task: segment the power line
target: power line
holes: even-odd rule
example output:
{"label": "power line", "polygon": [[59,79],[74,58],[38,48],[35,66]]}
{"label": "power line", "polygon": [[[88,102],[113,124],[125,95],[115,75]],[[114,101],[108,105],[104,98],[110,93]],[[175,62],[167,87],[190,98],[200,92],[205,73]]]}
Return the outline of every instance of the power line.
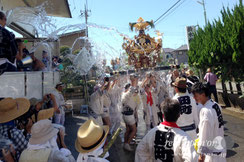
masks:
{"label": "power line", "polygon": [[157,22],[158,24],[160,22],[166,18],[168,17],[166,16],[168,16],[176,11],[176,9],[180,7],[185,1],[186,3],[186,0],[183,0],[180,4],[171,10],[171,12],[167,13],[164,17]]}
{"label": "power line", "polygon": [[165,15],[173,8],[181,1],[183,0],[179,0],[174,4],[165,12],[157,19],[153,22],[155,23]]}

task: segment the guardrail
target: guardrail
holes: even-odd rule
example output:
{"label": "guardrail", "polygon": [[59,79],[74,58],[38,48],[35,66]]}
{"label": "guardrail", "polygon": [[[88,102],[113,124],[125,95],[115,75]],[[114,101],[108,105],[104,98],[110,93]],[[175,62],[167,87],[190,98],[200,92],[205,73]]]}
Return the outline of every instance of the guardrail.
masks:
{"label": "guardrail", "polygon": [[44,95],[45,94],[52,92],[54,90],[55,86],[60,80],[60,76],[59,72],[5,72],[4,74],[0,75],[0,97],[10,97],[14,98],[21,97],[30,98],[34,97],[38,99],[41,99]]}

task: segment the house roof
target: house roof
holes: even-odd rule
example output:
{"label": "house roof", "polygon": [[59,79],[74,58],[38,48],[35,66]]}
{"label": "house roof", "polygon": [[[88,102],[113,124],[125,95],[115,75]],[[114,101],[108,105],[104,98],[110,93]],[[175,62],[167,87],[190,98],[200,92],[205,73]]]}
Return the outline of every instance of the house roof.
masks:
{"label": "house roof", "polygon": [[7,11],[13,9],[17,7],[36,7],[44,3],[44,2],[48,5],[45,5],[45,10],[49,16],[63,17],[70,18],[72,17],[69,6],[68,0],[1,0],[1,4],[2,10]]}
{"label": "house roof", "polygon": [[173,51],[183,51],[188,50],[188,48],[186,44],[181,46],[175,50]]}
{"label": "house roof", "polygon": [[170,48],[163,48],[164,52],[166,53],[170,53],[174,51],[174,49]]}
{"label": "house roof", "polygon": [[[20,7],[28,7],[33,8],[42,5],[45,1],[46,5],[44,5],[45,9],[45,10],[48,16],[52,16],[61,17],[71,18],[72,17],[69,6],[68,1],[69,0],[1,0],[0,7],[4,12],[11,11],[13,12],[8,12],[10,13],[16,14],[16,13],[11,10]],[[12,23],[7,25],[9,26],[8,27],[21,34],[25,37],[30,38],[35,38],[36,32],[36,31],[33,26],[29,24],[28,20],[26,20],[27,22],[21,19],[21,21],[10,22]],[[30,16],[34,16],[37,14],[35,13],[29,12]]]}
{"label": "house roof", "polygon": [[63,37],[75,34],[84,33],[86,32],[86,29],[81,29],[83,30],[74,31],[66,33],[60,34],[59,37]]}

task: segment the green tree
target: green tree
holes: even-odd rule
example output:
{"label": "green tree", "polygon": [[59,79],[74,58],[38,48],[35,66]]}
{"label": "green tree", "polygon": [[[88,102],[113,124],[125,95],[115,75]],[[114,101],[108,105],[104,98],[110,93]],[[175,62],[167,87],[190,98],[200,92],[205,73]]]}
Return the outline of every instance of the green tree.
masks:
{"label": "green tree", "polygon": [[215,20],[211,23],[209,23],[203,28],[199,28],[195,34],[193,39],[190,43],[190,49],[188,53],[189,57],[189,64],[199,69],[203,69],[204,71],[209,67],[213,67],[216,73],[220,76],[222,80],[232,80],[233,78],[237,81],[244,80],[244,18],[244,9],[243,5],[242,0],[240,0],[239,5],[235,5],[234,9],[230,10],[229,7],[221,9],[221,18]]}

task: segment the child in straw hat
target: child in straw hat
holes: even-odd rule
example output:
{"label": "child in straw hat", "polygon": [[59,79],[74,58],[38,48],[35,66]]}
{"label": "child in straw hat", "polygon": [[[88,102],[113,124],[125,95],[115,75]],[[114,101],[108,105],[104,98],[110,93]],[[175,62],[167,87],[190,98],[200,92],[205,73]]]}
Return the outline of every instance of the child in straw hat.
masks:
{"label": "child in straw hat", "polygon": [[105,143],[107,136],[109,132],[109,126],[105,125],[106,126],[101,126],[96,123],[95,121],[90,119],[91,120],[88,120],[78,129],[76,142],[75,143],[75,147],[76,149],[79,153],[79,155],[77,159],[77,162],[109,162],[105,158],[109,156],[107,152],[103,158],[99,157],[103,152],[103,147]]}

